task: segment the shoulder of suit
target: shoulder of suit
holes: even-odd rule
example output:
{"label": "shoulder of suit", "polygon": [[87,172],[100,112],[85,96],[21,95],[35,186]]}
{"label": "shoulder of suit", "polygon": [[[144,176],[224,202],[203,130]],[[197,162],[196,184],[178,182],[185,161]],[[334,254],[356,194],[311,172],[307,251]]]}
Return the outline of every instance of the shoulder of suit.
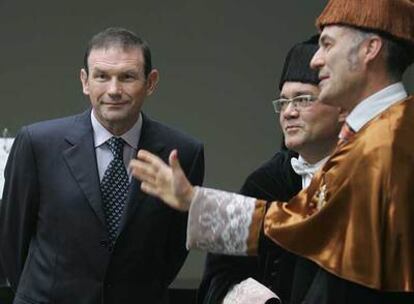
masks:
{"label": "shoulder of suit", "polygon": [[160,122],[151,118],[144,114],[143,115],[144,119],[143,128],[147,128],[148,127],[153,129],[154,133],[156,132],[158,136],[161,136],[160,140],[163,140],[165,142],[171,142],[172,144],[182,142],[187,144],[202,145],[202,143],[200,140],[184,131],[168,124]]}
{"label": "shoulder of suit", "polygon": [[47,136],[62,137],[74,128],[82,128],[84,124],[86,126],[90,125],[90,110],[82,113],[70,116],[48,120],[37,122],[23,127],[22,129],[30,133],[31,136]]}

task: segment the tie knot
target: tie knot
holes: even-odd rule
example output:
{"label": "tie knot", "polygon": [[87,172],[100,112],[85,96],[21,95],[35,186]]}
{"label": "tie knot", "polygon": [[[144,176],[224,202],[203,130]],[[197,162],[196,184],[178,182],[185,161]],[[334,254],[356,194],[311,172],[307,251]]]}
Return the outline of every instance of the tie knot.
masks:
{"label": "tie knot", "polygon": [[108,146],[110,150],[114,156],[114,158],[123,159],[123,155],[124,141],[122,138],[112,137],[107,141]]}

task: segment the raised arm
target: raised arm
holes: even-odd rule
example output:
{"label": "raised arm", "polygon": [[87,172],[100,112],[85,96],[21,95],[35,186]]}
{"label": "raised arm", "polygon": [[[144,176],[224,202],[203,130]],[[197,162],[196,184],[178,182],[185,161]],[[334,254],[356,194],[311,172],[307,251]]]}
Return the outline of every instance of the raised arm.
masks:
{"label": "raised arm", "polygon": [[137,160],[131,161],[130,166],[133,175],[141,181],[141,187],[144,192],[162,199],[168,205],[175,209],[183,211],[190,210],[187,231],[187,248],[195,248],[205,251],[237,255],[256,254],[260,232],[263,222],[266,206],[266,202],[237,194],[223,191],[192,186],[185,176],[178,161],[177,151],[172,151],[169,158],[169,165],[165,164],[161,159],[147,151],[139,150]]}

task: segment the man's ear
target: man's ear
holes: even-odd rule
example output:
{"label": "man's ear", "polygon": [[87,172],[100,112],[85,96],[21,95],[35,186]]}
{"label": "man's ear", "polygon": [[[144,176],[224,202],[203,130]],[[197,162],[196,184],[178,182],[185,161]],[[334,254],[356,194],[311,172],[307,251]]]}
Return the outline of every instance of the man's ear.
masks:
{"label": "man's ear", "polygon": [[155,90],[157,86],[159,79],[159,73],[157,69],[153,69],[148,75],[147,77],[146,84],[146,90],[147,96],[151,95]]}
{"label": "man's ear", "polygon": [[380,37],[376,35],[373,35],[368,38],[367,38],[365,46],[363,49],[364,60],[366,64],[374,60],[378,57],[380,53],[383,48],[383,41]]}
{"label": "man's ear", "polygon": [[85,95],[89,95],[88,75],[85,69],[83,67],[80,72],[80,78],[82,85],[83,92]]}

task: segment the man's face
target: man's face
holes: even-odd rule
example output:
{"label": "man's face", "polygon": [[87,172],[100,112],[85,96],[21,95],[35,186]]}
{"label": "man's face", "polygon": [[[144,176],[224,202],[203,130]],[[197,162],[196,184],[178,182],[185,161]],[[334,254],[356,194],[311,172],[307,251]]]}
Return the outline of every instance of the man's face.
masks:
{"label": "man's face", "polygon": [[88,59],[89,74],[83,68],[81,71],[81,80],[84,94],[89,96],[90,100],[95,116],[102,125],[111,132],[116,135],[122,134],[129,130],[137,120],[145,98],[153,92],[158,78],[158,72],[153,69],[146,79],[144,73],[144,58],[141,49],[135,48],[125,49],[115,46],[110,48],[92,49]]}
{"label": "man's face", "polygon": [[361,77],[361,63],[359,54],[360,49],[355,32],[346,27],[338,26],[326,26],[321,33],[320,42],[320,46],[318,50],[311,61],[311,67],[319,70],[320,83],[319,85],[320,91],[319,98],[322,103],[338,106],[347,109],[353,106],[355,95],[363,84]]}
{"label": "man's face", "polygon": [[[285,139],[285,143],[288,148],[302,154],[308,154],[314,150],[327,150],[322,147],[328,147],[335,144],[337,140],[337,135],[340,129],[340,112],[339,108],[323,104],[317,100],[308,106],[303,108],[294,108],[291,103],[281,112],[279,117],[281,126]],[[309,95],[318,96],[319,90],[317,86],[298,82],[285,82],[282,88],[281,94],[281,98],[291,98],[303,95]]]}

